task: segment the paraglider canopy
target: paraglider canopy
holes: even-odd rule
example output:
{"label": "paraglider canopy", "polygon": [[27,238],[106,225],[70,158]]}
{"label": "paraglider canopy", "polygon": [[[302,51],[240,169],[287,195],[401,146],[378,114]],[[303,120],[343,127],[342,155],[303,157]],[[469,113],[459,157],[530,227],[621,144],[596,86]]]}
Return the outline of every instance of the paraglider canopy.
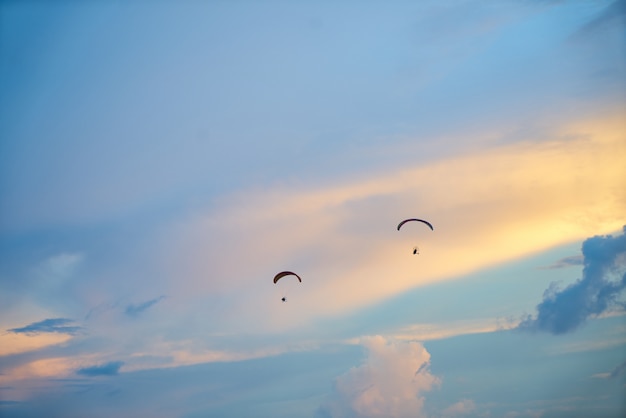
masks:
{"label": "paraglider canopy", "polygon": [[400,229],[405,223],[414,221],[423,223],[429,227],[430,229],[434,231],[434,229],[431,223],[425,220],[415,218],[412,218],[404,220],[398,224],[397,228],[398,232]]}
{"label": "paraglider canopy", "polygon": [[301,282],[302,282],[301,278],[295,273],[294,273],[290,271],[284,271],[279,273],[274,277],[273,282],[276,283],[282,278],[286,276],[292,275],[296,277],[300,283]]}

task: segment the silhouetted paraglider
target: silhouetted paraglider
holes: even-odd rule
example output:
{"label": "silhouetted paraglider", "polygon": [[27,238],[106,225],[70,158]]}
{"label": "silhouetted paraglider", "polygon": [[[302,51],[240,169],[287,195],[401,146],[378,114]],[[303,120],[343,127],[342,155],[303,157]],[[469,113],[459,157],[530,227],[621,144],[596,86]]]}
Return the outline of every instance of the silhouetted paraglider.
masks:
{"label": "silhouetted paraglider", "polygon": [[[289,276],[294,276],[299,280],[297,281],[302,282],[301,278],[296,273],[289,271],[284,271],[275,275],[274,279],[273,280],[274,284],[275,284],[284,277]],[[286,302],[287,300],[286,296],[283,296],[281,299],[282,302]]]}
{"label": "silhouetted paraglider", "polygon": [[[399,232],[401,228],[401,227],[408,222],[417,222],[422,223],[426,225],[432,230],[434,231],[434,229],[431,223],[425,220],[414,218],[410,218],[404,220],[398,224],[397,229]],[[419,248],[420,247],[416,246],[413,249],[413,254],[415,255],[419,254]]]}

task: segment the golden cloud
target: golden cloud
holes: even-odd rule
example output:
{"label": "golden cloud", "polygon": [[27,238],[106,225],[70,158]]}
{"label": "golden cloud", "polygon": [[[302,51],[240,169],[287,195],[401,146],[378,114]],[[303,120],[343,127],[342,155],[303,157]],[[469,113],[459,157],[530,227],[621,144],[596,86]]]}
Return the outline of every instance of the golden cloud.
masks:
{"label": "golden cloud", "polygon": [[[243,193],[223,201],[219,208],[182,226],[176,240],[185,263],[174,262],[173,268],[183,268],[188,281],[175,291],[202,295],[206,293],[241,293],[241,300],[255,316],[235,319],[236,325],[257,327],[261,318],[279,328],[321,315],[331,315],[356,308],[420,285],[459,277],[470,272],[529,255],[563,244],[581,241],[590,236],[618,231],[625,222],[626,206],[626,142],[621,119],[607,119],[566,126],[548,137],[478,149],[453,157],[385,173],[371,174],[367,178],[318,188],[288,187]],[[275,303],[270,306],[260,300],[272,296],[271,277],[281,269],[294,269],[304,278],[297,311]],[[399,232],[394,228],[401,219],[416,216],[430,220],[436,226],[434,231],[412,225]],[[410,254],[415,244],[423,250],[417,257]],[[233,318],[244,310],[234,307]]]}

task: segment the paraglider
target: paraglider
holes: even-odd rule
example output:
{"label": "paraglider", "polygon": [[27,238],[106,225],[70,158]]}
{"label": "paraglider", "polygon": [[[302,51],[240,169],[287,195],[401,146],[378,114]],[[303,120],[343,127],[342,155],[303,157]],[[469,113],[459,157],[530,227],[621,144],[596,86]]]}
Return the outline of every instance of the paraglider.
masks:
{"label": "paraglider", "polygon": [[[281,278],[288,276],[295,276],[300,283],[302,282],[301,278],[296,273],[289,271],[284,271],[275,275],[273,281],[275,285]],[[286,302],[287,300],[286,296],[283,296],[281,299],[282,302]]]}
{"label": "paraglider", "polygon": [[290,271],[284,271],[277,274],[276,275],[273,280],[274,284],[275,284],[282,278],[286,276],[292,275],[296,277],[300,283],[301,282],[302,282],[301,278],[295,273],[294,273]]}
{"label": "paraglider", "polygon": [[[398,224],[397,228],[398,232],[404,224],[408,222],[418,222],[422,223],[426,225],[432,230],[434,231],[434,229],[431,223],[425,220],[414,218],[410,218],[404,220]],[[419,249],[416,245],[413,249],[413,254],[415,255],[419,254]]]}

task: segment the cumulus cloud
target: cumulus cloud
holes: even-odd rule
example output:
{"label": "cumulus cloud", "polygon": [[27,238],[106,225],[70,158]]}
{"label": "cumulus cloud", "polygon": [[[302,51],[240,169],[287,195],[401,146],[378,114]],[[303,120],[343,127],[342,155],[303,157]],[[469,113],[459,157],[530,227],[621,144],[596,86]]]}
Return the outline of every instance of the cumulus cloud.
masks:
{"label": "cumulus cloud", "polygon": [[430,373],[429,368],[430,355],[421,343],[388,340],[380,336],[362,338],[361,343],[367,350],[367,357],[361,365],[350,370],[336,379],[331,400],[319,408],[317,416],[327,418],[371,418],[375,417],[398,418],[413,418],[424,416],[423,410],[424,400],[423,394],[439,383],[438,378]]}
{"label": "cumulus cloud", "polygon": [[23,327],[9,329],[6,331],[18,334],[36,335],[43,333],[56,333],[74,335],[78,333],[83,327],[72,325],[68,325],[74,322],[73,320],[65,318],[51,318],[45,320],[33,323]]}
{"label": "cumulus cloud", "polygon": [[124,363],[120,361],[113,361],[115,362],[110,362],[100,365],[92,366],[78,369],[76,373],[80,375],[89,376],[110,376],[117,375],[120,369]]}
{"label": "cumulus cloud", "polygon": [[139,304],[129,304],[125,310],[125,314],[129,316],[137,316],[145,311],[165,298],[163,295],[158,297]]}
{"label": "cumulus cloud", "polygon": [[[624,226],[622,235],[614,237],[610,235],[604,236],[595,236],[584,241],[582,248],[584,260],[583,277],[564,289],[560,289],[556,283],[552,283],[544,293],[543,300],[537,307],[537,313],[536,317],[529,316],[520,323],[519,329],[534,331],[543,331],[555,334],[562,334],[573,331],[585,322],[590,316],[602,314],[619,303],[617,299],[626,286],[626,226]],[[617,280],[612,279],[617,276]]]}

